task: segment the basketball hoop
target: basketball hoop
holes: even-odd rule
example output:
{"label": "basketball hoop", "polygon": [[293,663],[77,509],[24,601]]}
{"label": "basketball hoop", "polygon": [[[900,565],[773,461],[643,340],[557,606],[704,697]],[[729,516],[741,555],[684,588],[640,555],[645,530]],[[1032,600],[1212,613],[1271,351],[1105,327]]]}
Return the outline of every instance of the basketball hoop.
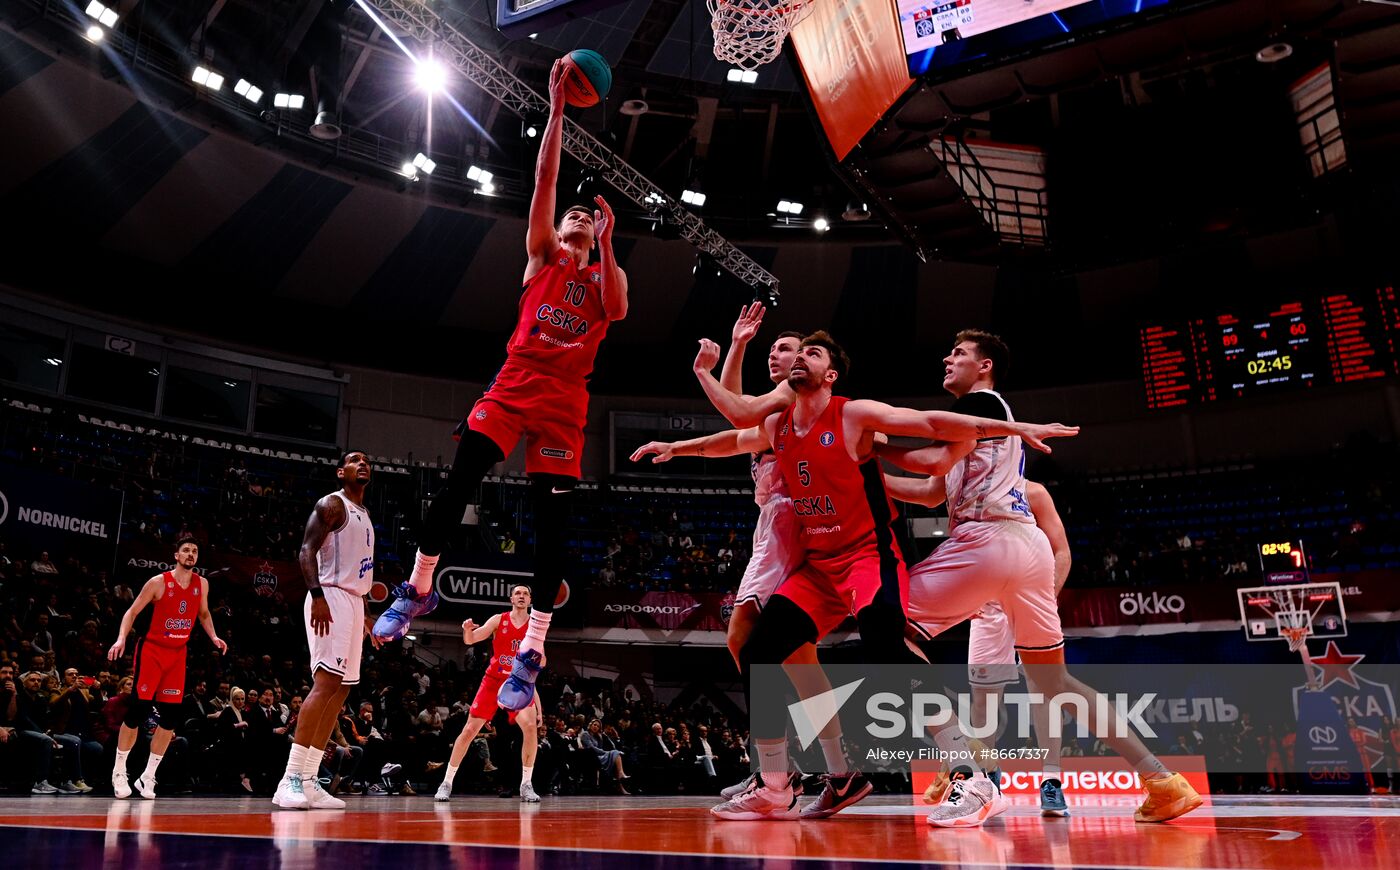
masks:
{"label": "basketball hoop", "polygon": [[710,0],[706,2],[711,14],[715,57],[746,70],[752,70],[777,58],[788,34],[811,10],[813,0]]}
{"label": "basketball hoop", "polygon": [[1274,614],[1279,634],[1287,640],[1290,651],[1297,652],[1305,648],[1306,639],[1312,634],[1311,621],[1311,615],[1307,610],[1302,610],[1286,608],[1278,610]]}

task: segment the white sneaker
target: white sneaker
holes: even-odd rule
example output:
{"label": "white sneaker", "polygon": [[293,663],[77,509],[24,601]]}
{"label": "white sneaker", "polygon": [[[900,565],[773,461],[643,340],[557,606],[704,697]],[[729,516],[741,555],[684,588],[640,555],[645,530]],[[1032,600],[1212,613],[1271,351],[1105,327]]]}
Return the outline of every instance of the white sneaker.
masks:
{"label": "white sneaker", "polygon": [[446,802],[450,801],[453,788],[451,783],[444,781],[438,787],[434,796],[434,800],[438,802]]}
{"label": "white sneaker", "polygon": [[952,781],[945,799],[927,816],[927,822],[931,825],[942,827],[979,827],[989,819],[1006,811],[1009,805],[997,786],[985,776],[979,775],[971,779]]}
{"label": "white sneaker", "polygon": [[309,809],[309,803],[303,789],[302,781],[299,776],[285,776],[280,783],[272,801],[277,806],[284,809],[295,809],[302,810]]}
{"label": "white sneaker", "polygon": [[125,799],[130,797],[132,793],[127,773],[123,771],[119,772],[114,771],[112,778],[112,783],[114,791],[114,796],[118,799]]}
{"label": "white sneaker", "polygon": [[155,789],[156,783],[154,777],[148,781],[143,775],[136,780],[134,784],[134,790],[143,798],[152,800],[156,798],[156,793]]}
{"label": "white sneaker", "polygon": [[309,809],[342,809],[346,808],[346,802],[331,795],[322,788],[318,779],[314,778],[302,781],[302,789]]}
{"label": "white sneaker", "polygon": [[540,797],[533,787],[532,783],[527,782],[522,785],[520,791],[520,801],[528,803],[538,803],[541,801]]}
{"label": "white sneaker", "polygon": [[788,785],[778,788],[768,788],[759,777],[750,789],[711,809],[711,813],[724,820],[764,820],[793,819],[798,817],[798,799],[800,792],[795,775],[789,775]]}

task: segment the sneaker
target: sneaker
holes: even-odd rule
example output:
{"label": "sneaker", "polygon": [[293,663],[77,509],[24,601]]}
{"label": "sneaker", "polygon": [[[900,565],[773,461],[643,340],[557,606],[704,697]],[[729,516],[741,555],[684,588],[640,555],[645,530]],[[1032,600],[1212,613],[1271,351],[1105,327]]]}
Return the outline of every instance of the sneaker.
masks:
{"label": "sneaker", "polygon": [[53,786],[46,781],[40,781],[33,784],[31,793],[39,795],[50,795],[58,793],[58,789]]}
{"label": "sneaker", "polygon": [[114,771],[112,778],[112,784],[114,792],[114,796],[118,799],[125,799],[130,797],[132,792],[128,778],[128,774],[124,771],[119,772]]}
{"label": "sneaker", "polygon": [[396,793],[403,796],[416,796],[416,792],[409,783],[405,782],[399,786]]}
{"label": "sneaker", "polygon": [[803,807],[799,815],[803,819],[825,819],[838,813],[845,808],[858,802],[873,791],[873,784],[858,771],[838,775],[828,774],[820,777],[823,785],[822,790],[818,797]]}
{"label": "sneaker", "polygon": [[712,808],[711,813],[724,820],[756,820],[793,819],[798,817],[798,799],[800,792],[797,786],[797,778],[789,773],[787,785],[776,789],[767,787],[759,777],[752,787],[731,799]]}
{"label": "sneaker", "polygon": [[156,798],[156,782],[154,778],[148,780],[143,776],[137,779],[133,785],[135,791],[143,798],[152,800]]}
{"label": "sneaker", "polygon": [[720,791],[720,796],[727,801],[748,790],[753,787],[759,776],[759,773],[753,773],[742,782],[725,788]]}
{"label": "sneaker", "polygon": [[65,795],[73,795],[80,794],[81,790],[71,781],[65,781],[56,786],[58,793]]}
{"label": "sneaker", "polygon": [[372,796],[380,796],[387,795],[391,792],[380,783],[374,783],[369,786],[365,793]]}
{"label": "sneaker", "polygon": [[538,803],[542,800],[533,787],[532,783],[524,783],[520,789],[520,801],[526,803]]}
{"label": "sneaker", "polygon": [[435,793],[434,800],[438,802],[447,802],[450,800],[453,788],[451,783],[445,781],[440,784]]}
{"label": "sneaker", "polygon": [[1069,815],[1060,780],[1056,778],[1046,778],[1040,786],[1040,808],[1043,816],[1050,816],[1063,817]]}
{"label": "sneaker", "polygon": [[947,797],[927,816],[927,823],[941,827],[979,827],[989,819],[1008,810],[1008,802],[994,783],[984,775],[969,779],[952,781]]}
{"label": "sneaker", "polygon": [[488,758],[484,763],[482,771],[485,774],[495,773],[498,769]]}
{"label": "sneaker", "polygon": [[73,781],[74,787],[78,789],[80,793],[86,794],[93,791],[95,787],[86,784],[84,780],[81,779]]}
{"label": "sneaker", "polygon": [[279,784],[278,788],[272,800],[275,806],[285,809],[295,809],[302,810],[309,809],[309,803],[303,788],[302,781],[299,776],[284,776]]}
{"label": "sneaker", "polygon": [[502,684],[498,692],[498,705],[510,711],[523,710],[531,704],[535,693],[535,682],[541,669],[542,653],[534,648],[515,655],[511,673]]}
{"label": "sneaker", "polygon": [[306,799],[309,809],[344,809],[346,805],[345,801],[335,797],[324,790],[318,779],[303,780],[303,793]]}
{"label": "sneaker", "polygon": [[1143,784],[1148,796],[1141,806],[1135,811],[1134,818],[1140,822],[1163,822],[1180,816],[1201,806],[1203,801],[1199,794],[1181,774],[1175,773],[1168,777],[1152,780],[1144,779]]}
{"label": "sneaker", "polygon": [[407,634],[412,619],[430,613],[439,605],[439,594],[434,590],[426,595],[420,595],[409,581],[405,581],[393,590],[394,603],[376,621],[372,631],[375,637],[388,641],[397,640]]}

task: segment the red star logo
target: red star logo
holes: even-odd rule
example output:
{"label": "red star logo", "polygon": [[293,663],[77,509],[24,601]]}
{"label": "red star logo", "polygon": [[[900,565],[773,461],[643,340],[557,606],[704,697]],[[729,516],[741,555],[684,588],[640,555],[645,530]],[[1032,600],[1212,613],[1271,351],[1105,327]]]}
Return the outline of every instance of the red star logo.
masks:
{"label": "red star logo", "polygon": [[1325,689],[1334,682],[1339,680],[1354,688],[1360,688],[1353,670],[1354,666],[1365,658],[1365,654],[1347,655],[1342,654],[1334,641],[1328,640],[1326,655],[1312,659],[1313,665],[1320,666],[1322,673],[1322,688]]}

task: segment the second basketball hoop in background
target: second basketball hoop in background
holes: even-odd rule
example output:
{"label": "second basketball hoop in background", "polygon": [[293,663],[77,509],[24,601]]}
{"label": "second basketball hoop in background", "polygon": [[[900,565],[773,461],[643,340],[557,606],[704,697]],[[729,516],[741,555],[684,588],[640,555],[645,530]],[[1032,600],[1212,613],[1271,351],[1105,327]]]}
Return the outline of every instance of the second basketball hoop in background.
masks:
{"label": "second basketball hoop in background", "polygon": [[576,49],[568,54],[564,60],[567,68],[564,89],[565,102],[576,107],[592,107],[608,94],[612,81],[612,72],[605,58],[597,52],[589,49]]}

